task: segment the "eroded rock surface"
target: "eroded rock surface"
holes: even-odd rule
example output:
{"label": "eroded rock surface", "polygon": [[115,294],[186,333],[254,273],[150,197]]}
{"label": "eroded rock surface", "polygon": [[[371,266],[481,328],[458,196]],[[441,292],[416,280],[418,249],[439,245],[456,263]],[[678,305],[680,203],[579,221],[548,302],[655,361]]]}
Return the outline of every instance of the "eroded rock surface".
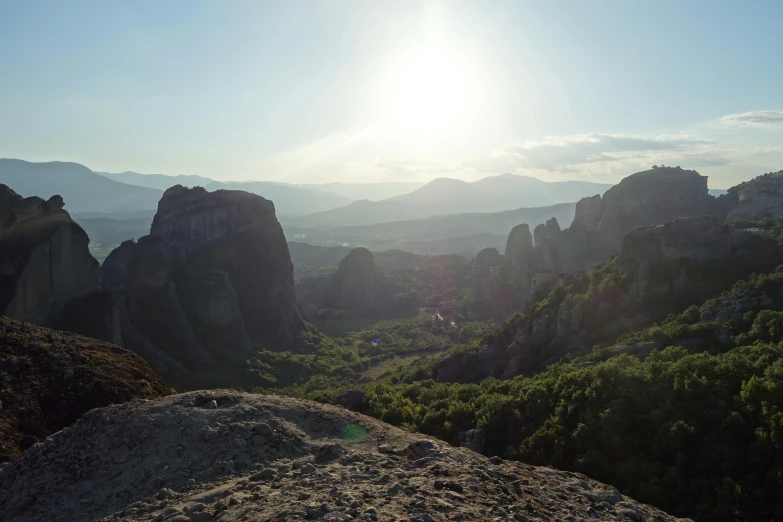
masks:
{"label": "eroded rock surface", "polygon": [[354,520],[404,521],[486,520],[545,521],[586,519],[668,521],[677,519],[623,496],[615,489],[578,474],[487,458],[462,448],[454,448],[343,409],[295,399],[210,390],[93,410],[71,427],[31,449],[20,458],[0,468],[0,512],[19,522],[50,520],[169,520],[173,521],[306,520],[345,521]]}
{"label": "eroded rock surface", "polygon": [[[37,197],[23,198],[5,185],[0,185],[0,314],[35,324],[65,329],[94,336],[107,341],[121,343],[111,300],[103,294],[99,264],[89,253],[89,238],[82,228],[71,219],[60,196],[53,196],[47,201]],[[72,315],[74,307],[81,310],[79,321],[74,324],[63,315]]]}
{"label": "eroded rock surface", "polygon": [[69,425],[90,409],[140,398],[156,398],[167,394],[167,389],[161,380],[138,355],[110,344],[72,334],[50,330],[0,316],[0,462],[8,460],[33,444]]}
{"label": "eroded rock surface", "polygon": [[727,220],[743,219],[755,220],[767,217],[783,217],[783,171],[773,173],[768,173],[733,187],[728,191],[727,198],[731,203],[732,207],[728,214]]}
{"label": "eroded rock surface", "polygon": [[208,193],[205,189],[176,186],[167,190],[160,202],[150,233],[136,242],[125,242],[107,258],[102,269],[105,283],[121,306],[123,340],[125,344],[148,360],[159,373],[168,376],[242,363],[257,349],[286,350],[295,346],[298,334],[306,327],[296,300],[293,278],[293,270],[285,238],[271,202],[259,196],[239,191],[219,191]]}

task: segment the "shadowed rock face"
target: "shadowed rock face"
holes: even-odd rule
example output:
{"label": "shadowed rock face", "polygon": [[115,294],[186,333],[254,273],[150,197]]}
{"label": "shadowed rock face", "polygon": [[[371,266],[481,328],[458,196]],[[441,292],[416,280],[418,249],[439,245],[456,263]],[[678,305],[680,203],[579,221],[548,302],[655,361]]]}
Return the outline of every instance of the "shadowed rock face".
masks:
{"label": "shadowed rock face", "polygon": [[220,191],[209,193],[203,189],[174,186],[162,198],[149,235],[136,242],[125,242],[109,256],[103,266],[104,283],[121,302],[123,311],[123,334],[126,345],[141,354],[161,373],[165,375],[212,368],[216,365],[238,363],[260,348],[283,350],[292,348],[305,325],[297,304],[293,280],[293,269],[284,235],[271,202],[259,196],[239,191]]}
{"label": "shadowed rock face", "polygon": [[[60,328],[90,335],[109,341],[118,341],[111,301],[102,291],[99,264],[88,251],[89,237],[65,210],[62,197],[54,196],[47,201],[37,197],[23,198],[5,185],[0,185],[0,314],[35,324]],[[78,321],[74,322],[75,308],[79,308]]]}
{"label": "shadowed rock face", "polygon": [[643,263],[656,263],[681,259],[688,259],[694,262],[698,262],[721,258],[727,258],[738,251],[751,237],[751,233],[721,224],[712,216],[696,216],[676,220],[660,225],[652,225],[638,228],[623,238],[620,259],[621,264]]}
{"label": "shadowed rock face", "polygon": [[134,353],[97,340],[35,326],[0,316],[0,424],[0,463],[8,460],[35,443],[71,424],[88,410],[138,398],[156,398],[166,394],[167,390],[162,381],[142,359]]}
{"label": "shadowed rock face", "polygon": [[372,305],[378,299],[377,288],[379,284],[380,270],[375,264],[373,254],[365,248],[353,248],[349,253],[339,264],[333,284],[332,296],[336,299],[335,307],[339,309],[358,309]]}
{"label": "shadowed rock face", "polygon": [[585,198],[577,204],[576,212],[573,224],[582,229],[589,231],[593,230],[597,231],[608,255],[619,250],[622,238],[637,227],[663,223],[683,217],[712,214],[715,198],[709,195],[706,176],[701,176],[697,171],[661,167],[637,173],[625,178],[618,184],[608,190],[599,201],[596,197]]}

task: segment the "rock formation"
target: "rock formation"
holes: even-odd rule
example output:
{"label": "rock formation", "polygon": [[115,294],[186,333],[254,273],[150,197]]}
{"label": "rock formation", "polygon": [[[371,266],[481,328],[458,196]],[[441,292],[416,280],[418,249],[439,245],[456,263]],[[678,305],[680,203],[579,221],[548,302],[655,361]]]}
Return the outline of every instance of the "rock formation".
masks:
{"label": "rock formation", "polygon": [[514,227],[511,231],[508,237],[505,249],[505,257],[508,264],[511,279],[521,288],[523,293],[529,291],[529,283],[537,269],[539,263],[537,254],[534,249],[533,237],[527,224],[521,224]]}
{"label": "rock formation", "polygon": [[378,293],[380,284],[381,274],[380,270],[375,263],[372,252],[365,248],[361,247],[352,249],[346,257],[340,261],[337,272],[334,276],[332,289],[330,295],[333,300],[333,307],[337,309],[358,310],[372,306],[381,297]]}
{"label": "rock formation", "polygon": [[502,265],[502,257],[495,248],[486,248],[477,253],[475,260],[476,262],[476,269],[478,273],[483,276],[487,276],[490,275],[491,269]]}
{"label": "rock formation", "polygon": [[108,257],[102,269],[104,282],[121,306],[124,344],[140,354],[162,375],[175,375],[190,371],[212,370],[217,366],[244,362],[256,349],[285,350],[295,346],[297,336],[305,327],[296,299],[293,280],[293,271],[285,238],[271,202],[259,196],[239,191],[219,191],[208,193],[202,188],[176,186],[166,191],[160,203],[149,234],[135,242],[125,242]]}
{"label": "rock formation", "polygon": [[711,214],[714,198],[709,195],[706,176],[702,176],[695,171],[676,168],[661,167],[637,173],[627,177],[606,192],[601,200],[601,209],[597,210],[595,201],[578,205],[574,222],[582,224],[588,231],[595,220],[595,215],[601,213],[595,229],[599,233],[608,250],[607,255],[619,250],[622,238],[628,233],[641,226],[664,223],[682,217]]}
{"label": "rock formation", "polygon": [[110,344],[72,334],[50,330],[0,316],[0,463],[11,459],[30,446],[71,424],[89,410],[138,398],[156,398],[166,394],[167,390],[162,381],[140,357],[133,353]]}
{"label": "rock formation", "polygon": [[783,217],[783,171],[768,173],[738,185],[729,189],[728,193],[725,197],[730,201],[731,208],[728,213],[727,220],[733,220],[737,219],[756,220],[766,217]]}
{"label": "rock formation", "polygon": [[99,264],[88,251],[89,239],[83,229],[72,220],[59,196],[53,196],[47,201],[37,197],[22,198],[5,185],[0,185],[0,314],[35,324],[65,329],[111,341],[121,342],[117,335],[116,318],[110,299],[102,291]]}
{"label": "rock formation", "polygon": [[24,522],[47,520],[91,521],[107,518],[114,520],[226,521],[253,520],[409,520],[415,522],[457,520],[644,520],[662,522],[677,520],[662,512],[624,497],[619,491],[582,475],[481,456],[467,449],[452,447],[337,407],[288,398],[221,391],[191,393],[93,410],[77,422],[0,469],[0,510],[9,521]]}
{"label": "rock formation", "polygon": [[638,267],[643,262],[650,264],[686,259],[696,262],[728,257],[737,252],[752,237],[751,233],[722,224],[711,215],[682,218],[659,225],[651,225],[637,228],[623,238],[620,256],[621,265]]}

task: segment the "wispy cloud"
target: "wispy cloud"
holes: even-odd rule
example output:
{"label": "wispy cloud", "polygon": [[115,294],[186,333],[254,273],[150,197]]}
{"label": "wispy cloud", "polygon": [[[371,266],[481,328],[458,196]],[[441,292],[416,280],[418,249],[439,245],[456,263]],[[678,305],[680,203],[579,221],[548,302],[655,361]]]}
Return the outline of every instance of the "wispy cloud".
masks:
{"label": "wispy cloud", "polygon": [[496,164],[505,162],[509,167],[552,170],[575,165],[591,163],[610,162],[635,158],[644,159],[652,153],[670,152],[695,153],[699,149],[714,145],[712,141],[689,136],[667,136],[651,137],[628,135],[592,133],[568,136],[549,137],[539,140],[532,140],[519,144],[507,145],[493,152],[487,166],[492,162]]}
{"label": "wispy cloud", "polygon": [[727,115],[719,119],[719,124],[730,126],[747,126],[766,127],[783,125],[783,111],[753,111],[749,112]]}

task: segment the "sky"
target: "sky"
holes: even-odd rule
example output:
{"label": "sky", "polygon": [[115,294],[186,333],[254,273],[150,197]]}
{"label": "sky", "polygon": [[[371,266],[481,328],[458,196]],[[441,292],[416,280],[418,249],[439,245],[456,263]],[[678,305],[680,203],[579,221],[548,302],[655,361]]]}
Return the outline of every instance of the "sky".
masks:
{"label": "sky", "polygon": [[401,181],[426,181],[440,176],[471,180],[510,171],[551,181],[573,179],[610,183],[655,164],[678,165],[709,175],[711,188],[725,188],[763,173],[783,169],[783,1],[665,0],[430,1],[258,0],[79,1],[0,0],[0,156],[36,161],[76,161],[98,171],[202,175],[221,180],[275,180],[299,183]]}

